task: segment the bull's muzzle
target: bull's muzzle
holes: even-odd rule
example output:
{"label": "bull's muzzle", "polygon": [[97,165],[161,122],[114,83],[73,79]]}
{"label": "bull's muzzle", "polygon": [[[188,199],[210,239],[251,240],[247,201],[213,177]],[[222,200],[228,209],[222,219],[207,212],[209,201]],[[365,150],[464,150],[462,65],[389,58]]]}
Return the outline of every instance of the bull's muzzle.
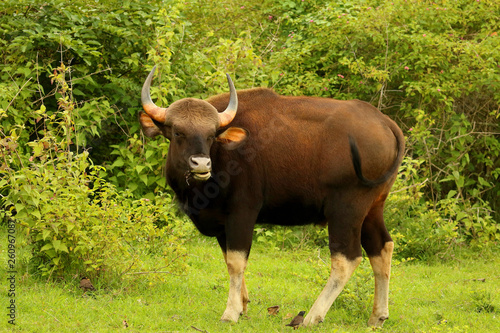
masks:
{"label": "bull's muzzle", "polygon": [[209,179],[211,175],[211,158],[204,156],[191,156],[189,159],[189,163],[190,171],[191,175],[194,179],[204,181]]}

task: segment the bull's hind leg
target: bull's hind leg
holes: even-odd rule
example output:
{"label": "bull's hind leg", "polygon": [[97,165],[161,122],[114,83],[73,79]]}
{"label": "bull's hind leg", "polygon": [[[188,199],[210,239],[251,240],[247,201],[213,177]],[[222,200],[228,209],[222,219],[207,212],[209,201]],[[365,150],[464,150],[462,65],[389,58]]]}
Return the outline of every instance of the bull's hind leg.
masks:
{"label": "bull's hind leg", "polygon": [[372,313],[368,322],[368,326],[381,327],[389,315],[388,304],[389,283],[391,268],[391,262],[394,244],[385,226],[383,218],[383,202],[371,209],[363,224],[361,242],[368,256],[374,273],[375,283],[374,304]]}
{"label": "bull's hind leg", "polygon": [[315,302],[304,320],[304,326],[313,325],[323,321],[329,309],[344,287],[361,261],[361,247],[360,240],[361,224],[364,216],[360,216],[360,212],[349,204],[343,205],[338,202],[331,209],[332,214],[328,214],[328,209],[325,213],[328,219],[329,237],[329,243],[331,254],[331,272],[325,287]]}
{"label": "bull's hind leg", "polygon": [[344,255],[339,253],[331,256],[331,273],[326,285],[307,315],[304,320],[304,326],[313,325],[322,322],[331,306],[342,290],[354,271],[361,261],[361,256],[353,259],[349,259]]}

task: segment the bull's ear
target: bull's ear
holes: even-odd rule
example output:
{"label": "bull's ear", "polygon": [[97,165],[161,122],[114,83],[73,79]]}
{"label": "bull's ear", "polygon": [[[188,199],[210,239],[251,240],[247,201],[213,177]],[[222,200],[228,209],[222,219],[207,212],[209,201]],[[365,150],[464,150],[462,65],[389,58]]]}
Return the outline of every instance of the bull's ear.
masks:
{"label": "bull's ear", "polygon": [[147,137],[154,137],[163,133],[160,129],[146,113],[142,112],[141,112],[139,116],[139,120],[141,125],[141,127],[144,133]]}
{"label": "bull's ear", "polygon": [[230,127],[225,131],[217,136],[216,140],[223,145],[226,150],[232,150],[237,148],[247,139],[249,134],[247,130],[239,127]]}

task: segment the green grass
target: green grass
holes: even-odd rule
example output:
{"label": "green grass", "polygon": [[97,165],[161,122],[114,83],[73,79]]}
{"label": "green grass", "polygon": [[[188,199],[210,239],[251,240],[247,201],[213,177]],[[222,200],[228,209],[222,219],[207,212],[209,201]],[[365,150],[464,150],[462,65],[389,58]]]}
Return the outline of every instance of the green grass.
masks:
{"label": "green grass", "polygon": [[[189,245],[189,271],[184,277],[165,274],[161,276],[139,275],[127,280],[120,289],[99,289],[93,297],[83,296],[78,287],[79,278],[75,277],[72,283],[46,283],[19,272],[16,284],[17,324],[14,331],[28,332],[109,332],[124,330],[123,321],[128,322],[127,332],[197,332],[196,328],[208,332],[287,332],[293,329],[283,326],[290,321],[287,315],[294,315],[301,310],[308,311],[323,287],[329,272],[329,256],[326,249],[316,250],[269,250],[262,244],[255,244],[251,254],[246,279],[251,301],[248,313],[236,324],[221,323],[219,319],[225,309],[228,286],[228,275],[215,239],[195,238]],[[453,261],[432,263],[414,262],[395,263],[393,267],[390,297],[390,318],[386,322],[382,331],[391,332],[498,332],[500,327],[500,297],[498,292],[500,259],[492,255],[473,254],[472,256],[458,255]],[[371,331],[365,326],[372,307],[373,281],[368,261],[364,260],[322,323],[314,327],[300,330],[315,332],[362,332]],[[4,296],[1,307],[5,313],[1,315],[0,330],[12,329],[5,317],[8,298]],[[269,316],[266,308],[278,304],[281,311],[275,316]],[[6,295],[6,284],[3,277],[0,293]],[[2,246],[2,261],[5,257],[5,246]]]}

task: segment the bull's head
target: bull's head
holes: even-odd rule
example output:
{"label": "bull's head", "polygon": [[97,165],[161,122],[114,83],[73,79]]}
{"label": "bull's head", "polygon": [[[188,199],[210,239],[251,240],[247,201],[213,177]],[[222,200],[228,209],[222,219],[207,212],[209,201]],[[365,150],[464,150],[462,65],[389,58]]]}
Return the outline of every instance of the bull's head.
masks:
{"label": "bull's head", "polygon": [[188,178],[192,178],[199,181],[205,181],[210,178],[212,171],[212,162],[210,156],[211,147],[216,142],[223,145],[228,149],[233,149],[246,139],[248,131],[237,127],[230,127],[218,135],[221,128],[226,127],[231,123],[237,113],[238,100],[235,88],[228,74],[227,77],[230,90],[230,98],[229,103],[225,111],[219,113],[215,107],[203,100],[192,98],[186,98],[176,101],[166,108],[159,107],[152,102],[150,94],[150,86],[155,71],[156,65],[147,77],[142,89],[141,99],[143,108],[145,112],[140,114],[140,123],[146,136],[151,137],[162,135],[170,140],[170,144],[168,156],[168,167],[183,173]]}

